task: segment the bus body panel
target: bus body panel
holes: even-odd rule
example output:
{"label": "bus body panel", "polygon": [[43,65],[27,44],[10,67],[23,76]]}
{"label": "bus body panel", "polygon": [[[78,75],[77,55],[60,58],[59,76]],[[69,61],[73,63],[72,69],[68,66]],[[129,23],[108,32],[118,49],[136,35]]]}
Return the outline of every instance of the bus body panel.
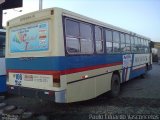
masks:
{"label": "bus body panel", "polygon": [[[111,82],[110,79],[112,75],[112,71],[118,70],[117,69],[117,68],[121,69],[122,65],[117,65],[115,66],[105,67],[97,69],[81,72],[71,74],[67,75],[66,74],[67,84],[67,93],[70,93],[68,94],[67,95],[67,101],[70,102],[86,100],[97,97],[97,96],[102,94],[111,89],[110,87]],[[76,87],[76,91],[75,89]]]}
{"label": "bus body panel", "polygon": [[[56,9],[49,9],[47,10],[43,10],[39,13],[35,12],[31,13],[30,12],[27,16],[23,15],[17,18],[7,22],[10,24],[6,27],[7,31],[8,31],[6,35],[6,44],[9,46],[6,46],[6,57],[9,58],[15,58],[38,57],[58,56],[63,56],[65,55],[64,48],[63,36],[63,32],[59,32],[59,31],[63,31],[62,23],[63,22],[58,20],[61,19],[61,15],[59,14],[62,12]],[[49,45],[49,49],[45,51],[39,51],[28,52],[30,51],[24,52],[17,52],[11,53],[10,43],[10,39],[11,29],[16,30],[22,29],[27,27],[27,26],[31,27],[30,26],[32,23],[33,25],[37,23],[37,24],[44,21],[48,21],[48,26],[49,26],[47,31],[48,33]],[[60,49],[59,45],[63,46]],[[28,28],[27,30],[29,30]],[[44,54],[41,54],[42,53]]]}
{"label": "bus body panel", "polygon": [[[123,29],[94,20],[81,15],[57,8],[48,9],[40,11],[27,14],[14,19],[8,22],[10,26],[7,26],[7,37],[6,62],[7,70],[9,77],[7,83],[9,92],[15,94],[49,99],[59,103],[66,103],[79,101],[91,99],[96,97],[110,90],[111,90],[111,79],[114,72],[118,73],[120,77],[121,83],[143,74],[146,72],[146,65],[149,69],[151,65],[150,57],[149,53],[142,54],[136,53],[113,53],[109,54],[105,52],[101,54],[95,53],[95,48],[93,54],[69,54],[66,47],[65,28],[65,17],[69,18],[74,19],[81,22],[91,23],[92,27],[96,25],[123,32],[123,33],[133,35],[131,32]],[[48,39],[49,49],[45,51],[35,51],[15,52],[11,53],[10,42],[10,35],[12,30],[17,30],[24,28],[30,32],[31,25],[36,25],[47,20],[48,28],[46,30],[48,34]],[[55,81],[55,80],[59,79],[58,84]],[[139,37],[143,37],[143,36],[136,34]],[[143,38],[149,39],[145,37]]]}

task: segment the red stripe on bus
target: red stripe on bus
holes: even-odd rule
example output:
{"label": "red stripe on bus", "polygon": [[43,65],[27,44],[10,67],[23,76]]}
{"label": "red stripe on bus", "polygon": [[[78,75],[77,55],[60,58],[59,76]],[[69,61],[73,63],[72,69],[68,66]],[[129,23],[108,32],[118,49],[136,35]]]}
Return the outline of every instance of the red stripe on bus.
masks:
{"label": "red stripe on bus", "polygon": [[121,62],[118,62],[110,64],[105,64],[101,65],[93,66],[81,68],[77,68],[66,70],[58,71],[52,70],[54,71],[50,70],[7,70],[7,72],[16,73],[24,73],[33,74],[37,74],[52,75],[58,75],[56,74],[63,75],[70,74],[80,72],[91,70],[97,69],[105,67],[109,67],[113,66],[120,65],[123,63]]}
{"label": "red stripe on bus", "polygon": [[116,62],[118,63],[106,64],[101,65],[86,67],[82,68],[78,68],[72,69],[61,71],[61,74],[69,74],[73,73],[86,71],[91,70],[97,69],[105,67],[109,67],[113,66],[120,65],[123,63],[121,62]]}

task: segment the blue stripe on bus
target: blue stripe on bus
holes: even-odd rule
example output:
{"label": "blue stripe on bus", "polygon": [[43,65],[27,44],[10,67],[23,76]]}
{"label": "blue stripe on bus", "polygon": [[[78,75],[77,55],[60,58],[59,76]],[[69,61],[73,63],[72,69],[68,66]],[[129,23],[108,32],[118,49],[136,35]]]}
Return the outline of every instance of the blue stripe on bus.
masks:
{"label": "blue stripe on bus", "polygon": [[141,67],[143,68],[139,68],[135,70],[132,70],[130,75],[130,79],[134,78],[141,75],[145,73],[145,67]]}
{"label": "blue stripe on bus", "polygon": [[95,55],[89,56],[91,55],[72,56],[68,56],[50,57],[37,57],[29,59],[17,58],[6,58],[6,66],[7,70],[64,70],[76,68],[79,68],[93,66],[104,64],[109,64],[117,62],[122,62],[122,55],[117,54],[113,54],[111,55]]}
{"label": "blue stripe on bus", "polygon": [[0,92],[6,92],[7,90],[6,81],[6,77],[7,76],[4,75],[0,76]]}

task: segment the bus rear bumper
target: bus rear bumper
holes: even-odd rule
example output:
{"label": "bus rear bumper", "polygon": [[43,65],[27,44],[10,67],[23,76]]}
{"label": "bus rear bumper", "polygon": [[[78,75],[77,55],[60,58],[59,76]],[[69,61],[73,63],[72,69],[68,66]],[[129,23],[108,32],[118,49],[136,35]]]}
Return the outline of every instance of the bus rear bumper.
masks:
{"label": "bus rear bumper", "polygon": [[33,98],[37,98],[46,100],[50,100],[58,103],[64,103],[66,102],[65,95],[66,97],[66,92],[65,90],[61,91],[53,91],[47,90],[37,89],[24,87],[18,86],[7,85],[8,93],[21,96],[29,97]]}

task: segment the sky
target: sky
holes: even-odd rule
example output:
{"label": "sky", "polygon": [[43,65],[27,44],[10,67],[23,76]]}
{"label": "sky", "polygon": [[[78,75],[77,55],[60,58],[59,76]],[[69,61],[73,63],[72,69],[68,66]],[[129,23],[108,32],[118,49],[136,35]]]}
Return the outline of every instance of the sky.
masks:
{"label": "sky", "polygon": [[[86,16],[112,25],[120,27],[125,29],[145,36],[151,38],[152,41],[160,42],[160,0],[43,0],[43,9],[54,7],[58,7],[66,9]],[[20,15],[34,11],[37,11],[39,8],[39,0],[23,0],[23,7],[14,9],[6,10],[3,11],[3,26],[5,26],[7,21],[11,19]],[[17,12],[18,10],[22,10],[22,12]]]}

